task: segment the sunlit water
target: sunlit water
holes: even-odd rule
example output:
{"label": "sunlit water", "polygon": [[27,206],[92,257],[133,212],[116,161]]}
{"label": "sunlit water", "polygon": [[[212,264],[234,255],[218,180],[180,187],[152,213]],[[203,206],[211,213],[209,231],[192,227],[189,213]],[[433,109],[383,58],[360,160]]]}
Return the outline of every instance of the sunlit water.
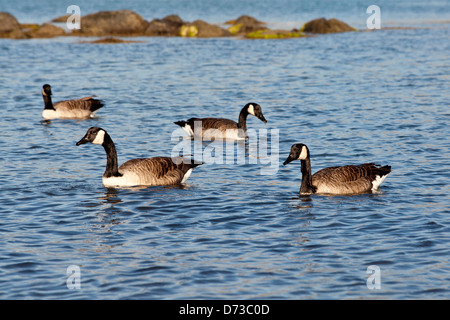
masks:
{"label": "sunlit water", "polygon": [[[0,297],[4,299],[426,299],[441,299],[450,297],[449,247],[450,243],[450,155],[449,24],[421,24],[419,29],[350,33],[277,41],[254,41],[234,39],[139,38],[140,43],[109,45],[83,44],[72,38],[41,40],[0,40],[0,151]],[[280,145],[274,157],[259,153],[251,142],[233,147],[245,153],[244,163],[225,157],[223,163],[208,163],[196,168],[186,184],[179,186],[120,189],[105,189],[100,181],[106,161],[102,147],[93,145],[74,146],[91,125],[107,129],[116,144],[120,163],[133,158],[170,154],[180,141],[172,138],[176,121],[193,116],[219,116],[236,120],[242,105],[252,101],[260,104],[268,124],[249,116],[248,126],[258,133],[269,132],[269,147]],[[371,161],[392,166],[392,172],[376,194],[299,197],[300,162],[281,166],[295,142],[304,142],[310,147],[313,172],[328,166]],[[43,83],[52,83],[55,101],[95,94],[107,104],[95,119],[84,121],[60,120],[45,122],[41,119],[43,103],[40,93]],[[369,290],[367,268],[372,265],[380,267],[382,288]],[[68,266],[80,266],[80,289],[69,289],[66,283]],[[276,169],[268,175],[260,170],[270,165]],[[324,16],[334,13],[324,6]],[[205,142],[199,149],[209,148]]]}

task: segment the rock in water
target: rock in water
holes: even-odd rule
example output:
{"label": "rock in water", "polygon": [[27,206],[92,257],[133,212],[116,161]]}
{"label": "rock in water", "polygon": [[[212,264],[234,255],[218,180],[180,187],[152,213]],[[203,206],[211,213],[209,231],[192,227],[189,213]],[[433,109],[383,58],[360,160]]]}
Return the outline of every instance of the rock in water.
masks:
{"label": "rock in water", "polygon": [[0,38],[4,38],[21,39],[26,38],[26,37],[25,33],[21,30],[21,27],[19,23],[16,18],[12,15],[6,12],[0,12]]}
{"label": "rock in water", "polygon": [[260,31],[261,30],[266,29],[266,24],[250,16],[246,15],[243,15],[238,18],[239,19],[227,21],[226,24],[230,24],[231,25],[228,29],[232,34],[239,35],[244,35],[249,33],[252,32]]}
{"label": "rock in water", "polygon": [[138,14],[130,10],[119,10],[117,11],[102,11],[84,16],[81,20],[81,28],[78,32],[82,35],[95,36],[109,36],[113,35],[122,36],[139,36],[144,35],[145,31],[148,26],[148,22],[145,20]]}
{"label": "rock in water", "polygon": [[308,33],[317,33],[321,34],[332,33],[338,33],[342,32],[357,31],[356,29],[341,21],[333,18],[328,20],[324,18],[318,18],[308,22],[299,30]]}
{"label": "rock in water", "polygon": [[145,31],[145,36],[179,36],[181,27],[184,23],[180,17],[176,15],[169,15],[162,19],[153,19],[148,25]]}

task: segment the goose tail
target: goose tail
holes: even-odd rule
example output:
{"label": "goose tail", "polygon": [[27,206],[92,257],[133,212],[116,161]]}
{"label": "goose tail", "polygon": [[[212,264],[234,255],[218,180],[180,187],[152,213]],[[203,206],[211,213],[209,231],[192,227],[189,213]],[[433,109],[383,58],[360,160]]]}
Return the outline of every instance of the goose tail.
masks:
{"label": "goose tail", "polygon": [[375,178],[372,182],[372,190],[377,190],[382,183],[390,172],[391,172],[391,166],[387,165],[382,167],[380,166],[375,166],[374,168]]}
{"label": "goose tail", "polygon": [[194,135],[193,127],[191,125],[188,121],[176,121],[174,123],[182,128],[189,136],[193,137]]}
{"label": "goose tail", "polygon": [[91,104],[90,108],[91,112],[94,112],[98,110],[103,107],[104,107],[104,102],[102,100],[96,99],[91,99]]}
{"label": "goose tail", "polygon": [[375,174],[381,177],[387,176],[391,171],[391,166],[387,165],[385,166],[377,166],[375,169]]}
{"label": "goose tail", "polygon": [[183,128],[188,123],[185,121],[178,121],[174,122],[175,124]]}

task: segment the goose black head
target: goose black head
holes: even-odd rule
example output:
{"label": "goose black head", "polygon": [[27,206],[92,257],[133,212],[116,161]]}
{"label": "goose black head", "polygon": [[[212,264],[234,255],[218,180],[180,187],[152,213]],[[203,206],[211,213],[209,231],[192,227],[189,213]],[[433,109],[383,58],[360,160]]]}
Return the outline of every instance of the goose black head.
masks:
{"label": "goose black head", "polygon": [[298,143],[291,146],[291,150],[289,155],[285,162],[282,164],[285,165],[295,160],[305,160],[310,157],[309,149],[306,145],[301,143]]}
{"label": "goose black head", "polygon": [[46,96],[50,96],[52,95],[51,86],[48,84],[44,84],[43,87],[42,94]]}
{"label": "goose black head", "polygon": [[256,103],[249,103],[244,107],[246,108],[248,113],[256,117],[265,123],[267,123],[267,120],[265,119],[260,105]]}
{"label": "goose black head", "polygon": [[89,142],[95,144],[101,145],[103,144],[106,131],[101,128],[97,127],[92,127],[90,128],[89,128],[84,137],[76,143],[76,146],[78,146]]}

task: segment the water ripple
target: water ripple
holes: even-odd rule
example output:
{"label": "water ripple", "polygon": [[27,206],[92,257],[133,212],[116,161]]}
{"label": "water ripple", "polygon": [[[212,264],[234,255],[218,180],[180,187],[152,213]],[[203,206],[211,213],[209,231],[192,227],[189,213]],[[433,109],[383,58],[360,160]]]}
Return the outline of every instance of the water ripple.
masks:
{"label": "water ripple", "polygon": [[[446,87],[447,50],[441,46],[449,31],[445,28],[411,31],[357,33],[273,42],[229,39],[148,39],[132,46],[81,45],[74,39],[20,41],[0,40],[0,63],[10,80],[2,82],[2,123],[0,165],[0,232],[3,245],[0,249],[0,291],[3,299],[372,299],[448,298],[449,199],[448,91]],[[132,158],[170,154],[175,143],[170,139],[177,120],[191,116],[221,116],[236,119],[241,107],[250,100],[262,105],[268,124],[249,117],[248,127],[280,131],[278,166],[275,175],[260,175],[263,157],[254,157],[259,163],[231,164],[212,163],[197,168],[184,186],[118,189],[102,187],[101,181],[106,161],[103,149],[97,146],[74,147],[90,126],[105,127],[116,143],[120,163]],[[378,193],[350,196],[299,196],[300,164],[280,166],[295,141],[309,144],[313,171],[329,166],[370,161],[392,165],[393,170]],[[86,121],[41,121],[42,100],[39,88],[46,82],[52,83],[56,100],[95,94],[107,102],[97,118]],[[382,290],[369,290],[366,285],[368,265],[380,266],[382,274]],[[82,291],[67,289],[67,266],[80,265]],[[9,63],[7,56],[18,57],[14,64]]]}

